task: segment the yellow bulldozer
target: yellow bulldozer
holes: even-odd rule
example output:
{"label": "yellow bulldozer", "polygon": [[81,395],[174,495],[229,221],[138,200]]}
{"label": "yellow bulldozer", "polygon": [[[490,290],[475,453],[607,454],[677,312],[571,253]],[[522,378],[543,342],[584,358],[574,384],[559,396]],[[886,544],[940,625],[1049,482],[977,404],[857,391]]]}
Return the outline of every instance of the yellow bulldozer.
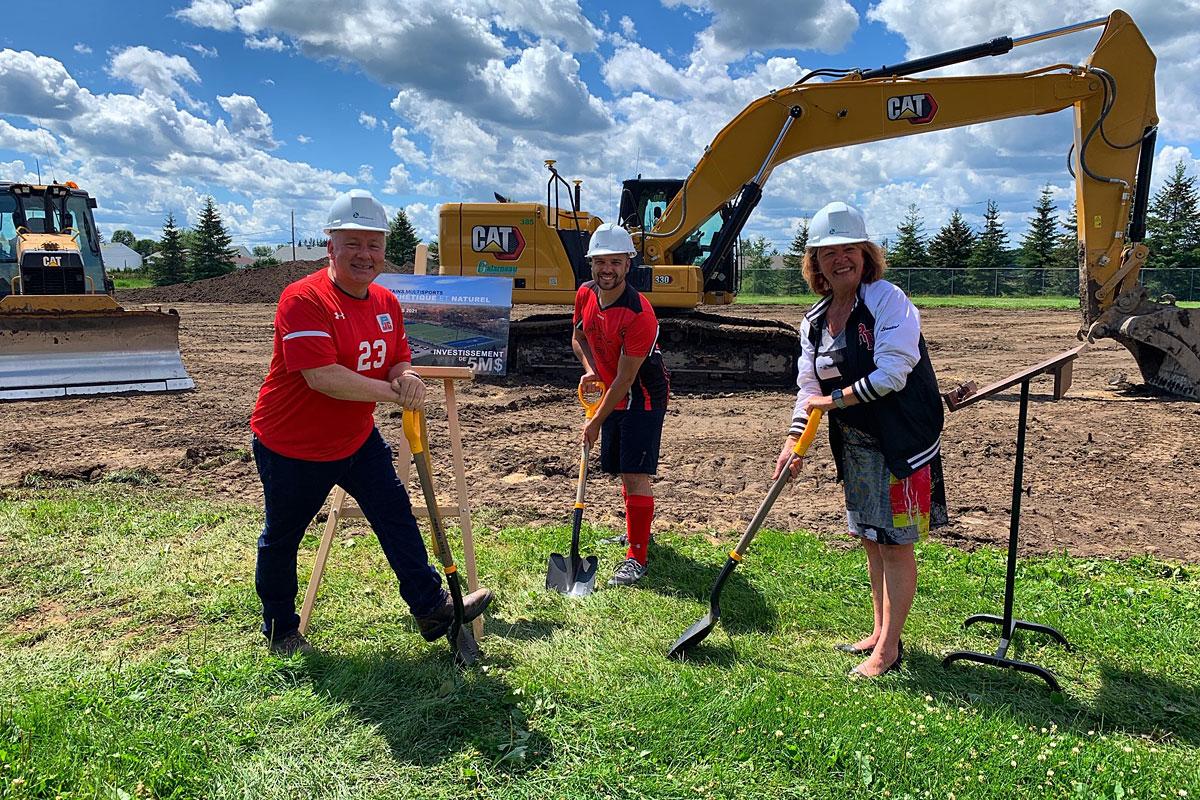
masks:
{"label": "yellow bulldozer", "polygon": [[195,387],[181,360],[178,338],[179,316],[173,312],[122,308],[114,299],[111,284],[104,269],[98,233],[92,213],[97,201],[73,183],[42,185],[0,182],[0,400],[26,400],[112,394],[184,391]]}
{"label": "yellow bulldozer", "polygon": [[[640,250],[629,278],[660,311],[733,303],[739,287],[736,243],[774,168],[794,158],[824,150],[1011,118],[1074,109],[1074,140],[1068,160],[1076,185],[1082,337],[1114,337],[1131,351],[1147,384],[1161,391],[1200,400],[1200,327],[1169,297],[1151,298],[1138,279],[1148,253],[1143,238],[1157,122],[1154,86],[1155,57],[1130,15],[1117,10],[1107,17],[1019,38],[1005,37],[908,62],[871,69],[815,70],[793,84],[751,102],[717,134],[685,180],[625,180],[618,214]],[[551,163],[546,202],[447,203],[440,210],[441,269],[444,274],[505,275],[514,278],[514,303],[571,304],[578,285],[592,277],[584,255],[590,235],[602,220],[580,208],[579,184],[570,187]],[[713,387],[726,379],[756,385],[784,385],[794,375],[797,334],[782,323],[692,312],[673,315],[660,313],[664,351],[675,382]],[[912,77],[919,73],[1006,52],[1020,46],[1095,27],[1104,28],[1094,49],[1081,65],[1058,63],[1018,73],[945,77]],[[577,369],[572,359],[565,315],[539,314],[513,324],[509,361],[514,370]]]}

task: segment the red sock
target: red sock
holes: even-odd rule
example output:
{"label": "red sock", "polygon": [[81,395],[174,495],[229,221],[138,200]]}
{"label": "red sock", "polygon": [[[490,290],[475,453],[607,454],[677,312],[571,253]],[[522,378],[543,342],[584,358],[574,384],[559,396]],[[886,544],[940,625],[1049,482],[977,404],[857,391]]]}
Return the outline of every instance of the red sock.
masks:
{"label": "red sock", "polygon": [[643,565],[647,564],[647,553],[654,513],[654,497],[641,495],[626,495],[625,500],[626,510],[628,549],[626,558],[633,558]]}

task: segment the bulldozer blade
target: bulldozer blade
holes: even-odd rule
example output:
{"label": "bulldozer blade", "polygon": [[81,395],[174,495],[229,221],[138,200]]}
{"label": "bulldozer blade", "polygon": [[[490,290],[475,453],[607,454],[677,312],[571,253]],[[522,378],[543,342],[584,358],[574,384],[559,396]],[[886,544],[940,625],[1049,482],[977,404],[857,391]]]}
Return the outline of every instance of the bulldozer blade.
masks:
{"label": "bulldozer blade", "polygon": [[178,342],[178,315],[153,311],[104,310],[100,311],[48,313],[0,313],[0,400],[23,400],[111,394],[176,392],[196,388],[182,363]]}

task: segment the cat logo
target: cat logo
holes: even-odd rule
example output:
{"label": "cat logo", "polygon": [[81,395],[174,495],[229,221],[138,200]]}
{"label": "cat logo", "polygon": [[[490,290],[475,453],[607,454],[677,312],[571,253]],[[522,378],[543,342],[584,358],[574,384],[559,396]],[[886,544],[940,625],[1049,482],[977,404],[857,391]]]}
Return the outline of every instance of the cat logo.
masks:
{"label": "cat logo", "polygon": [[477,225],[472,228],[471,237],[472,249],[478,253],[487,253],[493,255],[497,261],[513,261],[519,258],[525,246],[525,241],[519,229],[512,226],[487,226]]}
{"label": "cat logo", "polygon": [[61,256],[43,256],[43,267],[61,267]]}
{"label": "cat logo", "polygon": [[912,124],[925,124],[931,122],[937,112],[938,106],[933,96],[928,93],[891,97],[887,101],[887,118],[892,121],[906,120]]}

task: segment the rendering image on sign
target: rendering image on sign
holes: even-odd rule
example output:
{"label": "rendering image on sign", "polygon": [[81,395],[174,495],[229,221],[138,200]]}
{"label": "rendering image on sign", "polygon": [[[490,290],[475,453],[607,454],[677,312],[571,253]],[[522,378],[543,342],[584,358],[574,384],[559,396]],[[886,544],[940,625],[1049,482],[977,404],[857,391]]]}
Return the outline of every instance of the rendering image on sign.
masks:
{"label": "rendering image on sign", "polygon": [[502,375],[506,373],[509,319],[511,310],[513,281],[507,278],[396,274],[384,273],[376,282],[395,294],[402,307],[405,331],[412,350],[414,365],[435,366],[469,366],[477,375]]}

